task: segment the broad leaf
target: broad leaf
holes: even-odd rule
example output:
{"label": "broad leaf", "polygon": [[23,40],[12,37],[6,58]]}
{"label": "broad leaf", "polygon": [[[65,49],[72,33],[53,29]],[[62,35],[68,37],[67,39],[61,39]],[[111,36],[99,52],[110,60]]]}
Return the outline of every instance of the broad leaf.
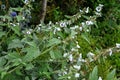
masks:
{"label": "broad leaf", "polygon": [[115,76],[116,69],[115,71],[115,69],[111,71],[107,76],[105,80],[114,80]]}
{"label": "broad leaf", "polygon": [[5,35],[5,32],[0,32],[0,38]]}
{"label": "broad leaf", "polygon": [[98,80],[98,70],[97,66],[95,66],[92,72],[91,74],[90,72],[89,79],[90,80]]}
{"label": "broad leaf", "polygon": [[36,58],[40,55],[40,51],[38,47],[34,47],[30,46],[29,48],[25,48],[23,51],[27,53],[23,58],[23,62],[24,61],[26,62],[31,61]]}
{"label": "broad leaf", "polygon": [[16,34],[20,36],[20,27],[18,26],[11,26],[11,28],[15,33]]}
{"label": "broad leaf", "polygon": [[12,42],[8,45],[8,49],[17,48],[22,48],[23,46],[22,42],[18,39],[16,39],[12,40]]}
{"label": "broad leaf", "polygon": [[50,42],[47,44],[47,48],[48,47],[59,44],[60,42],[61,44],[61,40],[57,39],[58,38],[54,38],[48,41]]}

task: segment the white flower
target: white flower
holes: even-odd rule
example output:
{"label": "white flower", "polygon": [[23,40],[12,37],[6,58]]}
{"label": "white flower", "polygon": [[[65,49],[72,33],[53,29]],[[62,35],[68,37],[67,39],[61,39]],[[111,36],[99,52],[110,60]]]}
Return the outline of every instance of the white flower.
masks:
{"label": "white flower", "polygon": [[109,54],[111,57],[112,53],[112,49],[109,49]]}
{"label": "white flower", "polygon": [[25,4],[29,4],[27,3],[30,1],[26,0],[24,2]]}
{"label": "white flower", "polygon": [[96,11],[99,12],[102,10],[102,7],[98,6],[97,8],[96,6]]}
{"label": "white flower", "polygon": [[78,61],[82,62],[86,62],[86,60],[82,59],[82,54],[79,54]]}
{"label": "white flower", "polygon": [[81,75],[79,73],[75,73],[75,77],[77,78]]}
{"label": "white flower", "polygon": [[68,76],[68,79],[71,79],[71,76]]}
{"label": "white flower", "polygon": [[56,32],[56,27],[53,32],[54,35]]}
{"label": "white flower", "polygon": [[91,52],[90,51],[87,55],[87,56],[89,59],[91,63],[94,59],[92,58],[96,55]]}
{"label": "white flower", "polygon": [[77,65],[74,65],[73,67],[78,70],[80,70],[81,66]]}
{"label": "white flower", "polygon": [[82,27],[78,28],[80,29],[81,32],[83,28]]}
{"label": "white flower", "polygon": [[84,11],[80,9],[79,11],[82,12]]}
{"label": "white flower", "polygon": [[93,25],[93,22],[91,21],[86,21],[86,25]]}
{"label": "white flower", "polygon": [[16,26],[16,24],[13,24],[13,26]]}
{"label": "white flower", "polygon": [[29,31],[25,32],[28,34],[31,34],[31,32]]}
{"label": "white flower", "polygon": [[68,55],[68,53],[64,53],[63,57],[67,57]]}
{"label": "white flower", "polygon": [[85,12],[88,13],[89,12],[89,8],[88,6]]}
{"label": "white flower", "polygon": [[116,48],[120,48],[120,44],[118,43],[116,43]]}
{"label": "white flower", "polygon": [[83,28],[85,25],[85,23],[84,22],[81,23],[82,25]]}
{"label": "white flower", "polygon": [[105,5],[99,4],[99,6],[103,7]]}
{"label": "white flower", "polygon": [[66,23],[65,22],[61,22],[60,25],[60,27],[66,27]]}
{"label": "white flower", "polygon": [[72,48],[71,51],[76,51],[76,49],[74,48]]}
{"label": "white flower", "polygon": [[94,57],[96,55],[94,54],[91,52],[90,51],[87,55],[87,57]]}
{"label": "white flower", "polygon": [[98,80],[102,80],[101,76],[100,78],[99,76]]}
{"label": "white flower", "polygon": [[71,53],[69,56],[69,60],[72,61],[73,61],[73,57]]}
{"label": "white flower", "polygon": [[88,29],[85,31],[89,32],[91,30]]}
{"label": "white flower", "polygon": [[61,31],[61,29],[59,27],[55,29],[57,29],[57,31]]}
{"label": "white flower", "polygon": [[48,21],[50,22],[47,24],[51,25],[52,23],[52,21]]}
{"label": "white flower", "polygon": [[101,17],[101,13],[97,12],[95,12],[95,14]]}
{"label": "white flower", "polygon": [[75,47],[79,48],[81,47],[77,44],[77,46]]}
{"label": "white flower", "polygon": [[79,27],[77,24],[75,27],[75,29]]}
{"label": "white flower", "polygon": [[38,32],[41,28],[39,27],[37,28]]}
{"label": "white flower", "polygon": [[70,27],[70,29],[75,30],[75,27]]}
{"label": "white flower", "polygon": [[64,70],[63,74],[67,74],[66,70],[65,72]]}
{"label": "white flower", "polygon": [[19,23],[16,24],[19,25]]}
{"label": "white flower", "polygon": [[103,5],[101,4],[100,3],[98,7],[96,7],[96,11],[99,12],[102,10]]}
{"label": "white flower", "polygon": [[25,17],[21,17],[23,18],[24,21],[25,19]]}

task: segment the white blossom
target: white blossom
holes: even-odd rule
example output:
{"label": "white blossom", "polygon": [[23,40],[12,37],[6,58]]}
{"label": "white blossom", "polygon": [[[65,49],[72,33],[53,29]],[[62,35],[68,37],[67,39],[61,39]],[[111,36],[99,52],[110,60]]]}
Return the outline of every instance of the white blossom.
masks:
{"label": "white blossom", "polygon": [[61,30],[59,27],[55,29],[58,31],[62,31]]}
{"label": "white blossom", "polygon": [[68,53],[64,53],[63,56],[63,57],[67,57],[68,55]]}
{"label": "white blossom", "polygon": [[101,7],[105,6],[103,4],[99,4],[100,8]]}
{"label": "white blossom", "polygon": [[101,12],[103,5],[102,4],[98,4],[100,5],[96,7],[96,11],[99,12]]}
{"label": "white blossom", "polygon": [[54,35],[56,32],[56,28],[53,32]]}
{"label": "white blossom", "polygon": [[79,27],[78,25],[75,25],[75,29]]}
{"label": "white blossom", "polygon": [[68,79],[71,79],[71,76],[68,76]]}
{"label": "white blossom", "polygon": [[24,2],[25,4],[29,4],[27,3],[30,1],[26,0]]}
{"label": "white blossom", "polygon": [[100,78],[99,76],[98,80],[102,80],[101,76]]}
{"label": "white blossom", "polygon": [[82,12],[84,11],[80,9],[79,11]]}
{"label": "white blossom", "polygon": [[63,74],[67,74],[66,70],[65,72],[64,70]]}
{"label": "white blossom", "polygon": [[86,21],[86,25],[93,25],[93,22],[91,21]]}
{"label": "white blossom", "polygon": [[111,57],[112,53],[112,49],[109,49],[109,54]]}
{"label": "white blossom", "polygon": [[76,51],[76,49],[74,48],[72,48],[71,51]]}
{"label": "white blossom", "polygon": [[16,24],[11,24],[14,26],[16,26]]}
{"label": "white blossom", "polygon": [[80,52],[78,59],[78,61],[82,62],[86,62],[86,60],[82,58],[82,54]]}
{"label": "white blossom", "polygon": [[95,12],[96,15],[101,17],[101,13],[97,12]]}
{"label": "white blossom", "polygon": [[83,28],[85,25],[85,23],[84,22],[81,23],[82,25]]}
{"label": "white blossom", "polygon": [[39,27],[37,28],[38,32],[41,28]]}
{"label": "white blossom", "polygon": [[90,51],[87,55],[87,57],[94,57],[96,55],[94,54],[91,52]]}
{"label": "white blossom", "polygon": [[79,65],[74,65],[73,67],[78,70],[80,70],[81,66]]}
{"label": "white blossom", "polygon": [[118,43],[116,43],[116,48],[120,48],[120,44]]}
{"label": "white blossom", "polygon": [[81,76],[80,75],[79,73],[75,73],[75,77],[77,78]]}
{"label": "white blossom", "polygon": [[70,61],[73,61],[73,55],[71,54],[70,53],[69,57],[68,57]]}
{"label": "white blossom", "polygon": [[88,13],[89,11],[89,7],[87,7],[85,12]]}
{"label": "white blossom", "polygon": [[81,32],[83,28],[81,27],[79,29]]}
{"label": "white blossom", "polygon": [[96,11],[99,12],[102,10],[102,7],[98,6],[97,8],[96,6]]}
{"label": "white blossom", "polygon": [[25,32],[28,34],[31,34],[31,32],[29,31]]}
{"label": "white blossom", "polygon": [[77,46],[75,47],[79,48],[81,47],[77,44]]}
{"label": "white blossom", "polygon": [[87,55],[87,56],[89,59],[91,63],[94,59],[93,59],[95,55],[96,54],[94,54],[91,52],[90,51]]}
{"label": "white blossom", "polygon": [[91,30],[88,29],[85,31],[89,32]]}
{"label": "white blossom", "polygon": [[22,17],[23,20],[25,20],[25,17]]}
{"label": "white blossom", "polygon": [[60,27],[66,27],[66,23],[65,22],[61,22],[60,25]]}

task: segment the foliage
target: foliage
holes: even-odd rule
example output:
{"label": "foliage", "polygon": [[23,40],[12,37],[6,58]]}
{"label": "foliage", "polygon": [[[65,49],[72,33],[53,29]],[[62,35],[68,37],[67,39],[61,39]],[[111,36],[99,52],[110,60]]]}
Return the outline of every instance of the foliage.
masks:
{"label": "foliage", "polygon": [[[5,12],[0,16],[1,21],[0,22],[0,64],[0,80],[69,80],[67,79],[74,80],[78,79],[83,80],[102,80],[100,79],[109,80],[117,80],[119,75],[119,53],[120,46],[119,41],[119,21],[118,17],[119,9],[118,11],[119,6],[117,6],[115,11],[113,9],[108,11],[108,13],[105,13],[108,6],[113,5],[114,7],[115,3],[114,0],[112,4],[106,3],[106,0],[101,1],[99,0],[92,5],[91,6],[92,1],[87,1],[91,3],[83,2],[88,4],[92,7],[88,7],[81,9],[77,13],[78,1],[80,0],[75,0],[66,2],[65,0],[59,1],[49,0],[48,3],[49,10],[48,11],[49,15],[48,20],[54,19],[52,23],[51,20],[48,24],[40,23],[36,25],[31,23],[31,17],[36,18],[32,12],[40,10],[34,5],[38,5],[38,1],[34,2],[32,1],[24,2],[22,7],[17,7],[14,5]],[[68,11],[63,11],[68,9],[60,8],[62,3],[68,6],[64,8],[72,7]],[[111,10],[112,15],[116,11],[116,15],[113,16],[111,15],[107,16]],[[105,3],[107,4],[101,5],[103,4],[96,5],[101,2]],[[57,3],[54,5],[50,6],[49,3]],[[65,14],[67,14],[63,20]],[[34,19],[33,22],[37,22]],[[56,8],[57,4],[59,6]],[[70,5],[75,5],[71,7]],[[102,8],[104,10],[101,12]],[[115,19],[111,19],[111,17],[114,18]],[[113,36],[115,38],[110,38]],[[112,47],[116,45],[116,47]],[[49,14],[50,9],[51,11]],[[55,12],[52,14],[50,13]]]}

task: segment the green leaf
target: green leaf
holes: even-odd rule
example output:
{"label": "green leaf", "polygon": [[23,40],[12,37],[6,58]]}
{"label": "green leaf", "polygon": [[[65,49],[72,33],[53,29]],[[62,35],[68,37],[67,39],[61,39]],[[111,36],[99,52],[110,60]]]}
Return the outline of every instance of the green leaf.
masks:
{"label": "green leaf", "polygon": [[34,64],[30,63],[26,65],[26,70],[30,70],[35,67],[32,65]]}
{"label": "green leaf", "polygon": [[54,38],[48,41],[50,42],[47,44],[47,48],[48,47],[59,44],[60,42],[61,44],[61,40],[57,39],[58,38]]}
{"label": "green leaf", "polygon": [[16,34],[19,36],[20,36],[20,27],[18,26],[11,26],[11,28],[15,33]]}
{"label": "green leaf", "polygon": [[5,57],[8,61],[9,62],[11,63],[12,61],[12,66],[16,66],[22,63],[22,60],[20,55],[18,54],[20,53],[14,52],[8,52],[8,56],[7,54]]}
{"label": "green leaf", "polygon": [[24,9],[20,7],[16,8],[10,8],[11,10],[18,11],[22,11]]}
{"label": "green leaf", "polygon": [[76,31],[72,30],[71,31],[71,35],[69,36],[74,37],[76,37],[74,36],[78,33]]}
{"label": "green leaf", "polygon": [[18,39],[16,39],[12,40],[12,42],[8,45],[8,49],[17,48],[22,48],[23,46],[22,42]]}
{"label": "green leaf", "polygon": [[24,19],[21,18],[23,17],[19,15],[18,17],[17,15],[17,20],[18,22]]}
{"label": "green leaf", "polygon": [[28,76],[27,77],[26,75],[25,80],[30,80]]}
{"label": "green leaf", "polygon": [[0,67],[3,67],[6,62],[6,59],[4,57],[0,57]]}
{"label": "green leaf", "polygon": [[90,72],[89,79],[90,80],[98,80],[98,70],[97,66],[95,66],[92,72],[91,74]]}
{"label": "green leaf", "polygon": [[1,74],[1,78],[2,80],[5,76],[6,74],[7,76],[7,72],[2,72]]}
{"label": "green leaf", "polygon": [[0,32],[0,38],[5,35],[5,32]]}
{"label": "green leaf", "polygon": [[38,46],[34,43],[36,42],[31,41],[33,42],[26,42],[27,44],[33,47],[34,47]]}
{"label": "green leaf", "polygon": [[115,69],[111,71],[107,76],[105,80],[114,80],[116,71]]}
{"label": "green leaf", "polygon": [[55,60],[55,55],[52,49],[50,52],[50,55],[53,60],[54,58]]}
{"label": "green leaf", "polygon": [[38,47],[33,47],[31,46],[28,48],[23,49],[24,52],[28,52],[27,53],[23,58],[23,61],[27,62],[31,61],[36,58],[40,55],[40,51]]}
{"label": "green leaf", "polygon": [[90,40],[87,35],[88,34],[83,34],[81,35],[83,39],[85,39],[90,45]]}

